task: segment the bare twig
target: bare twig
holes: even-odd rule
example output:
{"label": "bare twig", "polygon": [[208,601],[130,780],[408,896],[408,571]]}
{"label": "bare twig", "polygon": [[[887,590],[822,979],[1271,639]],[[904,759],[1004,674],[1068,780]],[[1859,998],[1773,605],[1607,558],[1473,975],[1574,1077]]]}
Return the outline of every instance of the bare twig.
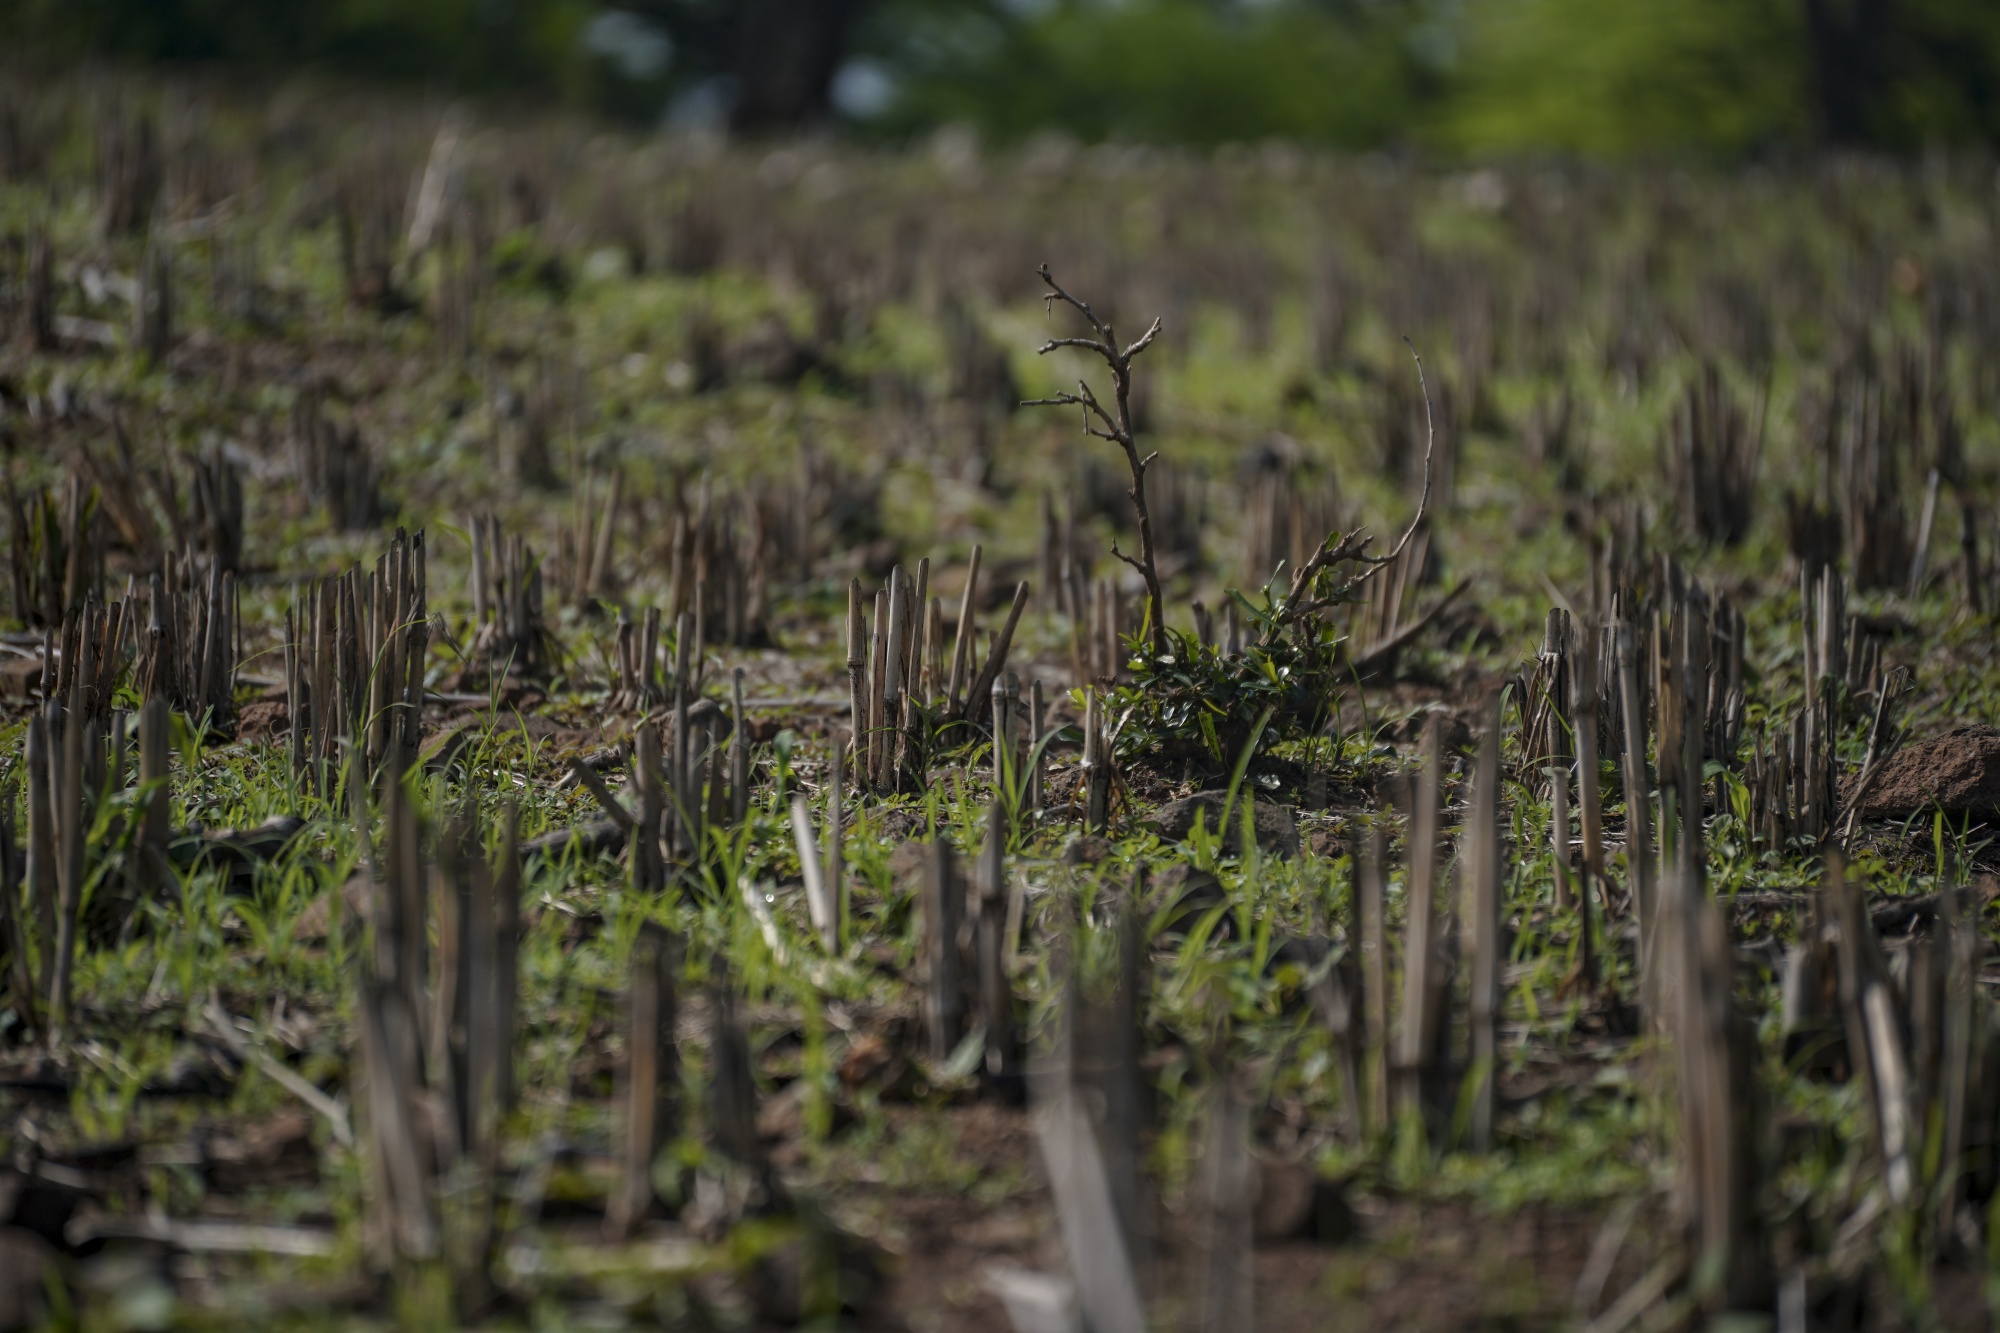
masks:
{"label": "bare twig", "polygon": [[1130,412],[1131,362],[1154,342],[1162,326],[1157,318],[1140,338],[1121,349],[1111,324],[1099,316],[1088,304],[1065,290],[1054,278],[1045,263],[1036,270],[1048,289],[1043,298],[1049,311],[1058,300],[1076,309],[1096,333],[1096,338],[1060,338],[1047,340],[1038,350],[1040,356],[1064,347],[1086,351],[1103,359],[1112,373],[1113,405],[1108,409],[1086,382],[1079,380],[1077,393],[1061,392],[1050,398],[1026,400],[1024,406],[1079,406],[1084,433],[1120,446],[1132,475],[1129,495],[1133,503],[1139,535],[1139,552],[1134,558],[1113,547],[1112,554],[1138,571],[1145,582],[1149,603],[1148,622],[1152,655],[1157,659],[1167,655],[1164,605],[1157,568],[1151,516],[1145,490],[1146,471],[1158,454],[1139,454]]}
{"label": "bare twig", "polygon": [[1449,609],[1471,585],[1472,580],[1468,577],[1462,579],[1449,591],[1415,620],[1404,626],[1388,639],[1368,647],[1353,663],[1356,672],[1366,678],[1390,665],[1401,651],[1428,629],[1445,610]]}
{"label": "bare twig", "polygon": [[253,1063],[269,1078],[327,1120],[332,1136],[342,1147],[352,1147],[353,1135],[346,1109],[340,1102],[242,1036],[237,1027],[237,1022],[212,999],[205,1014],[211,1030],[240,1059]]}
{"label": "bare twig", "polygon": [[[1432,486],[1435,444],[1434,420],[1420,355],[1406,335],[1404,340],[1415,361],[1426,414],[1426,445],[1423,486],[1416,511],[1392,549],[1379,557],[1367,552],[1372,539],[1363,528],[1328,534],[1310,559],[1296,570],[1268,634],[1273,635],[1303,618],[1352,599],[1357,589],[1379,570],[1399,558],[1427,515]],[[1361,572],[1332,592],[1316,599],[1308,596],[1319,574],[1348,561],[1364,566]]]}
{"label": "bare twig", "polygon": [[580,758],[573,758],[571,762],[571,775],[589,791],[610,819],[622,830],[628,833],[639,825],[637,819],[616,797],[598,774]]}

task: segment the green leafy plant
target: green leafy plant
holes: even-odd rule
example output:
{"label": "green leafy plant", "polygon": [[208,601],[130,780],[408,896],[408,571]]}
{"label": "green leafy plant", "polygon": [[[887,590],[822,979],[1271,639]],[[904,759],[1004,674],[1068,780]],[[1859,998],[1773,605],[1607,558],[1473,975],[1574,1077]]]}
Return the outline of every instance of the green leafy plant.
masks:
{"label": "green leafy plant", "polygon": [[1306,562],[1286,577],[1282,566],[1253,602],[1233,588],[1229,594],[1251,631],[1244,650],[1230,655],[1190,634],[1153,622],[1132,638],[1128,665],[1133,680],[1112,692],[1109,702],[1113,715],[1131,715],[1118,737],[1121,758],[1145,754],[1174,759],[1206,759],[1220,769],[1248,743],[1267,746],[1311,736],[1324,725],[1329,698],[1356,674],[1345,636],[1325,618],[1328,611],[1362,600],[1372,577],[1400,557],[1428,511],[1436,437],[1421,359],[1411,345],[1427,414],[1424,483],[1417,509],[1393,547],[1384,556],[1371,553],[1372,539],[1364,527],[1329,533]]}
{"label": "green leafy plant", "polygon": [[[1317,622],[1309,631],[1253,642],[1244,652],[1229,656],[1185,631],[1168,630],[1169,653],[1156,659],[1135,651],[1129,663],[1134,679],[1114,689],[1108,700],[1112,714],[1132,713],[1118,739],[1121,759],[1143,754],[1170,759],[1205,760],[1221,771],[1255,734],[1261,747],[1310,734],[1324,723],[1329,692],[1345,678],[1337,631]],[[1258,733],[1258,720],[1268,712],[1272,721]],[[1269,612],[1251,609],[1253,621]]]}

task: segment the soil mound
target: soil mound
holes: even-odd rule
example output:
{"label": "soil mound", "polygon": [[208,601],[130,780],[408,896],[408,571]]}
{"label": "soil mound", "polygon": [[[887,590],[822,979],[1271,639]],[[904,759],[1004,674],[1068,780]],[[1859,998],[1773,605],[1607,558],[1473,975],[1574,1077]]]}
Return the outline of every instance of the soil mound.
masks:
{"label": "soil mound", "polygon": [[[1190,834],[1199,815],[1210,831],[1222,824],[1228,797],[1225,791],[1206,791],[1168,803],[1143,822],[1157,829],[1162,837],[1175,841],[1185,840]],[[1290,808],[1265,801],[1254,801],[1254,827],[1257,846],[1285,859],[1299,855],[1300,839],[1295,818]],[[1233,817],[1224,833],[1224,850],[1240,850],[1240,813],[1249,793],[1239,793]]]}
{"label": "soil mound", "polygon": [[1888,759],[1866,800],[1863,815],[1872,819],[1901,819],[1940,806],[1947,815],[2000,819],[2000,731],[1985,727],[1965,727],[1907,744]]}

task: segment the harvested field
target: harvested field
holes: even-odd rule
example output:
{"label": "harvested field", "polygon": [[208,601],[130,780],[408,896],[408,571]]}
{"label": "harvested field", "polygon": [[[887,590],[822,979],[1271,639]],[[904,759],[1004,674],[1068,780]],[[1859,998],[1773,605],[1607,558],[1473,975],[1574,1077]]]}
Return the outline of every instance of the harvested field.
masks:
{"label": "harvested field", "polygon": [[1,88],[12,145],[0,185],[0,520],[0,1327],[893,1329],[1984,1329],[2000,1292],[2000,1017],[1992,821],[2000,816],[2000,296],[1992,164],[1838,159],[1733,174],[1508,167],[1465,173],[1283,150],[768,148],[495,120],[323,88],[271,96],[133,77],[112,98],[63,82]]}

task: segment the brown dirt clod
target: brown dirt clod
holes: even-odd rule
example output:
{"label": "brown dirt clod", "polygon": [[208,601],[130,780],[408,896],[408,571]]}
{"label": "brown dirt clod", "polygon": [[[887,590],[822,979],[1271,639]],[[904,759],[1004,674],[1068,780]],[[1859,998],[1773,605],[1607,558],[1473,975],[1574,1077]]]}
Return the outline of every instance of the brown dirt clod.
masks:
{"label": "brown dirt clod", "polygon": [[[1223,822],[1228,793],[1221,791],[1206,791],[1168,803],[1144,821],[1167,839],[1179,841],[1189,836],[1199,815],[1208,829],[1214,832]],[[1290,807],[1256,800],[1253,813],[1256,840],[1259,848],[1285,858],[1297,857],[1300,850],[1300,838],[1295,817]],[[1229,815],[1224,836],[1224,849],[1234,849],[1240,845],[1240,823],[1242,804],[1248,795],[1239,792],[1236,805]]]}
{"label": "brown dirt clod", "polygon": [[1973,726],[1957,728],[1941,735],[1909,743],[1887,760],[1866,799],[1863,815],[1872,819],[1903,819],[1931,808],[1941,808],[1949,816],[2000,817],[2000,731]]}

